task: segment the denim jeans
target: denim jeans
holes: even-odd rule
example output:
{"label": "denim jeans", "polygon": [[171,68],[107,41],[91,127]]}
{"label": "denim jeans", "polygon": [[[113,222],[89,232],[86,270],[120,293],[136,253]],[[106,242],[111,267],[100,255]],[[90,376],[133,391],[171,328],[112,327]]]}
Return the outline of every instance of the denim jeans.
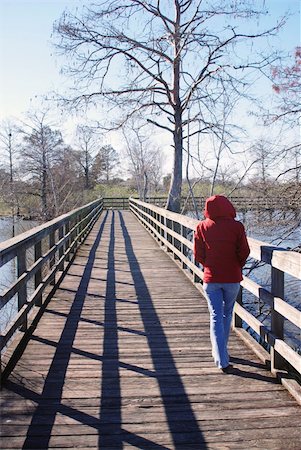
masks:
{"label": "denim jeans", "polygon": [[203,286],[208,304],[208,307],[210,315],[210,335],[212,347],[212,355],[218,368],[223,368],[229,366],[229,357],[227,347],[230,331],[233,310],[236,299],[239,292],[240,283],[204,283]]}

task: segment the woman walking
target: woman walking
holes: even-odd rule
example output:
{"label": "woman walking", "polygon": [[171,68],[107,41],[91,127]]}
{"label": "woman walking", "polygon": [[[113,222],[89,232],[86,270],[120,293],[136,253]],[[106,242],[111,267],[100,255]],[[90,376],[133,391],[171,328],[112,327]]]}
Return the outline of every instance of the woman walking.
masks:
{"label": "woman walking", "polygon": [[216,195],[206,199],[204,214],[206,219],[200,222],[197,226],[194,238],[194,252],[195,260],[203,265],[204,271],[203,286],[207,300],[210,317],[210,335],[212,347],[212,353],[215,363],[224,373],[233,367],[229,364],[229,356],[227,348],[234,305],[239,291],[242,278],[242,269],[250,252],[243,224],[235,220],[236,214],[235,208],[225,196]]}

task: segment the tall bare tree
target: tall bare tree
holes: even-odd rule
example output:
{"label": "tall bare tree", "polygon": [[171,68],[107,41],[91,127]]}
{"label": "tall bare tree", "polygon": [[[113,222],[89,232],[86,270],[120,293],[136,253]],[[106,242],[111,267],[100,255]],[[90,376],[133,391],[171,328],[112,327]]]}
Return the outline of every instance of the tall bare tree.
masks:
{"label": "tall bare tree", "polygon": [[128,128],[123,130],[125,144],[125,153],[129,161],[129,172],[135,181],[139,197],[142,200],[146,200],[151,189],[157,190],[162,175],[161,171],[162,163],[162,158],[159,151],[150,141],[148,137],[143,136],[139,130],[132,126],[130,130]]}
{"label": "tall bare tree", "polygon": [[59,215],[74,208],[90,201],[90,192],[83,188],[83,178],[81,173],[78,169],[78,156],[76,151],[71,147],[67,145],[62,145],[59,154],[59,158],[55,160],[50,169],[51,173],[51,190],[49,193],[49,202],[51,202],[53,206],[53,215]]}
{"label": "tall bare tree", "polygon": [[17,185],[17,170],[18,138],[18,133],[16,125],[12,121],[8,120],[1,123],[0,136],[0,145],[2,152],[2,159],[4,167],[8,169],[9,177],[9,182],[4,184],[3,189],[1,189],[1,193],[6,193],[5,197],[5,201],[9,204],[11,210],[12,220],[12,235],[15,236],[15,215],[19,213],[19,209],[18,196],[16,191]]}
{"label": "tall bare tree", "polygon": [[7,165],[9,170],[10,178],[10,182],[13,183],[14,179],[14,173],[16,169],[16,164],[17,144],[16,146],[17,138],[16,140],[17,134],[16,125],[10,121],[6,121],[1,124],[0,135],[0,146],[5,159],[7,160]]}
{"label": "tall bare tree", "polygon": [[98,155],[101,162],[101,176],[100,178],[105,180],[107,183],[111,180],[114,170],[116,171],[120,161],[119,162],[119,157],[118,153],[114,148],[112,145],[105,145],[100,148]]}
{"label": "tall bare tree", "polygon": [[[23,142],[20,161],[23,168],[23,172],[27,174],[32,183],[32,187],[31,194],[38,196],[41,201],[41,215],[44,220],[49,219],[53,214],[53,208],[57,202],[56,200],[52,174],[51,169],[60,159],[63,139],[60,131],[51,129],[47,121],[47,112],[31,114],[28,122],[23,124],[22,133],[23,131]],[[49,195],[52,190],[53,196],[54,206],[49,204]]]}
{"label": "tall bare tree", "polygon": [[[272,55],[256,56],[252,46],[255,39],[267,37],[276,32],[281,23],[268,30],[255,30],[254,20],[264,14],[264,9],[256,9],[257,1],[195,0],[107,0],[98,2],[84,8],[80,16],[66,12],[54,26],[59,37],[58,48],[70,57],[66,70],[77,79],[76,91],[70,99],[73,105],[88,104],[103,100],[125,113],[120,123],[115,120],[115,126],[137,114],[170,134],[174,153],[173,169],[167,205],[170,210],[179,211],[181,198],[183,151],[183,129],[187,121],[187,108],[195,105],[191,121],[197,120],[201,123],[198,132],[213,126],[206,117],[209,110],[218,104],[221,90],[227,84],[232,85],[234,80],[242,82],[240,87],[245,87],[246,79],[242,81],[240,73],[245,77],[248,68],[261,69],[270,63]],[[247,21],[252,25],[249,33]]]}
{"label": "tall bare tree", "polygon": [[99,146],[99,136],[97,136],[91,127],[84,125],[79,125],[76,131],[78,152],[76,153],[79,164],[84,173],[84,181],[85,189],[92,187],[91,172],[95,155]]}

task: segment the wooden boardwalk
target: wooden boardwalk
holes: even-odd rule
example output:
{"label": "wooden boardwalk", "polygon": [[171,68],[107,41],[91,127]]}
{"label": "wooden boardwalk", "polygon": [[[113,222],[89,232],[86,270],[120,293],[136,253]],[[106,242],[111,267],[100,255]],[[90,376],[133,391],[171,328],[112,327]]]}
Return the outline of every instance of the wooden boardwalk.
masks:
{"label": "wooden boardwalk", "polygon": [[231,335],[230,350],[236,370],[235,374],[223,374],[212,365],[209,336],[209,320],[206,303],[197,290],[153,240],[130,212],[103,212],[103,214],[78,252],[74,262],[47,308],[25,351],[1,392],[1,449],[91,448],[96,449],[254,449],[301,449],[301,410],[297,403],[235,335]]}

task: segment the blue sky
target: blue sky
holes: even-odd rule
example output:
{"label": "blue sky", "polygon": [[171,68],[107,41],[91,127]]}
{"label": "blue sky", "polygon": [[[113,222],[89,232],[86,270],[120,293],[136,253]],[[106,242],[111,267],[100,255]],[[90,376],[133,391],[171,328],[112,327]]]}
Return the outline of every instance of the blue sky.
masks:
{"label": "blue sky", "polygon": [[0,98],[1,102],[0,117],[2,119],[7,116],[19,116],[24,112],[29,109],[32,104],[38,103],[37,97],[41,96],[63,84],[64,80],[59,73],[60,67],[51,42],[51,35],[54,21],[58,19],[66,7],[72,8],[82,2],[78,0],[0,0],[0,62],[1,66],[0,77]]}
{"label": "blue sky", "polygon": [[[58,19],[66,8],[72,9],[87,2],[76,0],[0,0],[0,108],[0,121],[10,116],[19,118],[32,106],[39,106],[39,97],[50,91],[59,88],[63,88],[67,81],[59,73],[62,60],[57,56],[51,42],[51,35],[54,21]],[[300,16],[299,12],[300,4],[299,0],[266,0],[266,4],[271,13],[266,20],[269,24],[289,9],[293,14],[281,35],[275,42],[277,46],[291,50],[297,45],[300,45]],[[258,5],[262,4],[264,0],[258,0]]]}

